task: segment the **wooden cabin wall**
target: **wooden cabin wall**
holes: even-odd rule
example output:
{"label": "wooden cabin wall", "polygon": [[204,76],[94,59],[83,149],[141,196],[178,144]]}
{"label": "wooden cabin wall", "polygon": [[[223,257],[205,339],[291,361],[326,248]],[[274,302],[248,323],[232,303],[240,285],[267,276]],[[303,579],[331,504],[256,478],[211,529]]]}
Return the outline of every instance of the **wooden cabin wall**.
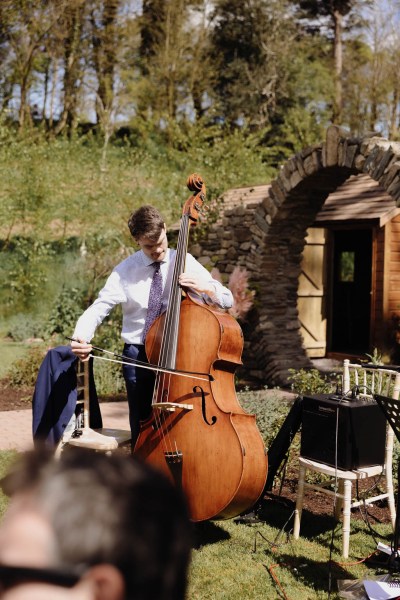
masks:
{"label": "wooden cabin wall", "polygon": [[376,347],[381,352],[388,356],[393,364],[400,364],[400,215],[395,217],[384,226],[376,229],[375,238],[375,273],[373,277],[373,291],[374,305],[371,314],[371,350]]}
{"label": "wooden cabin wall", "polygon": [[391,355],[392,361],[396,364],[400,364],[400,214],[391,220],[386,227],[388,234],[386,242],[386,248],[388,249],[387,270],[387,298],[384,315],[386,327],[386,335],[391,351]]}
{"label": "wooden cabin wall", "polygon": [[390,248],[389,275],[388,309],[388,317],[391,318],[392,314],[397,313],[400,315],[400,215],[391,220],[389,247]]}

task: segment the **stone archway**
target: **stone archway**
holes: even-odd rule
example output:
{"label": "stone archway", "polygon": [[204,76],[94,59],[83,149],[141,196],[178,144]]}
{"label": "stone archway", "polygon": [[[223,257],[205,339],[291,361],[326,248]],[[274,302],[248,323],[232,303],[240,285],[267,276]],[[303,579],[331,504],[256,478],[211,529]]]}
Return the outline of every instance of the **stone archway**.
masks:
{"label": "stone archway", "polygon": [[247,374],[267,384],[280,385],[287,383],[288,369],[312,366],[303,346],[297,307],[297,291],[306,231],[329,195],[352,174],[365,173],[378,182],[395,201],[400,206],[400,144],[373,135],[355,139],[335,125],[327,129],[326,142],[305,149],[294,156],[284,164],[278,177],[268,185],[238,190],[228,205],[222,201],[219,217],[204,239],[191,248],[192,253],[207,266],[217,266],[225,276],[237,265],[246,267],[250,274],[251,286],[257,291],[256,304],[244,329],[245,344],[243,358]]}

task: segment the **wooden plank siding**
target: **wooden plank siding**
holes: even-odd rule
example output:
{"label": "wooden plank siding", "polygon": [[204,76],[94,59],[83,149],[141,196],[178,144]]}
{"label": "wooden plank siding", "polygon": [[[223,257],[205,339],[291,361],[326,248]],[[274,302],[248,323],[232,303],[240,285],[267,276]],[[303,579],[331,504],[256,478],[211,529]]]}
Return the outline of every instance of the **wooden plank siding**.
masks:
{"label": "wooden plank siding", "polygon": [[400,314],[400,215],[396,215],[390,223],[390,240],[387,246],[390,254],[388,273],[388,297],[386,319],[391,319],[392,314],[396,313]]}
{"label": "wooden plank siding", "polygon": [[326,353],[326,328],[327,324],[325,299],[326,293],[326,230],[322,228],[310,228],[307,232],[303,254],[301,275],[299,276],[298,297],[297,305],[299,313],[299,319],[304,345],[309,357],[324,357]]}

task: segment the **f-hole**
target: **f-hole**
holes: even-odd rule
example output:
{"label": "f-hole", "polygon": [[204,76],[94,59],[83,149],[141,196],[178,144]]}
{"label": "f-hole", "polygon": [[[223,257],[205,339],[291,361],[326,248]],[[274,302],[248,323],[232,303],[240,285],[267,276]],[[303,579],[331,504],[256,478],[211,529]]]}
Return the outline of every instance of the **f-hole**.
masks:
{"label": "f-hole", "polygon": [[211,426],[215,424],[217,420],[217,419],[216,415],[211,417],[211,422],[208,420],[206,412],[206,400],[204,391],[200,386],[196,386],[193,388],[193,392],[196,393],[200,392],[201,396],[202,410],[202,414],[204,422],[208,425]]}

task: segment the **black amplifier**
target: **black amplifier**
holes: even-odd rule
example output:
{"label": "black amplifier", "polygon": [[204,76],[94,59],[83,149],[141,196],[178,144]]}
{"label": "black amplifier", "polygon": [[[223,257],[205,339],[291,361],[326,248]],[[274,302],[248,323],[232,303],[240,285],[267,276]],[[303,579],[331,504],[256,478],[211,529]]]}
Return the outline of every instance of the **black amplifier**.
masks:
{"label": "black amplifier", "polygon": [[382,410],[375,401],[365,401],[357,399],[343,401],[340,397],[336,397],[328,394],[321,394],[316,396],[303,397],[302,410],[301,453],[303,457],[345,470],[350,470],[384,463],[385,453],[386,425],[386,419]]}

